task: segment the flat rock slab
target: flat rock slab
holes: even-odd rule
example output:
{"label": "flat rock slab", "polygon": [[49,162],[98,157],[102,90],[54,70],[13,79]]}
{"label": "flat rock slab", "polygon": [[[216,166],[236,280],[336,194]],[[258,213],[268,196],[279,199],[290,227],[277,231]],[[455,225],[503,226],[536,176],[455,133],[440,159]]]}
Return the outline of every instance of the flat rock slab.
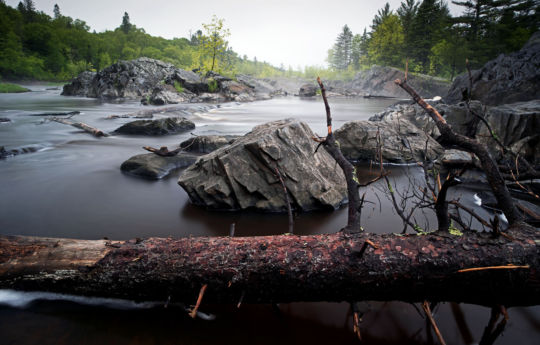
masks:
{"label": "flat rock slab", "polygon": [[121,166],[121,170],[129,174],[150,179],[160,179],[168,175],[176,169],[185,168],[194,163],[200,156],[189,153],[180,153],[176,156],[168,157],[159,156],[150,152],[149,154],[142,154],[136,155],[123,162]]}
{"label": "flat rock slab", "polygon": [[139,120],[127,123],[115,130],[115,133],[133,135],[149,135],[153,136],[174,134],[190,130],[195,128],[195,123],[184,118],[175,118],[171,117],[169,118],[154,120]]}
{"label": "flat rock slab", "polygon": [[317,143],[312,140],[313,133],[307,124],[294,119],[286,119],[257,126],[249,133],[228,145],[202,157],[180,175],[178,183],[185,189],[193,203],[213,209],[238,210],[251,209],[267,212],[283,212],[287,210],[284,192],[275,170],[278,167],[286,185],[293,208],[304,211],[319,209],[335,209],[346,201],[346,185],[343,173],[335,161],[323,148],[316,153]]}

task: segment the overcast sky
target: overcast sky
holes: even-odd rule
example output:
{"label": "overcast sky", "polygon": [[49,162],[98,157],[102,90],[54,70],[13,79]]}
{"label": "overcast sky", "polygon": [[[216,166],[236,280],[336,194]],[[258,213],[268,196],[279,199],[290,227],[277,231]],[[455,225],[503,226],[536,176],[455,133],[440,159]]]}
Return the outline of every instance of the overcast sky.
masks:
{"label": "overcast sky", "polygon": [[[225,20],[225,26],[230,29],[229,45],[241,56],[245,54],[251,59],[256,56],[259,61],[267,61],[278,67],[282,62],[286,67],[291,66],[319,65],[326,66],[327,50],[331,47],[344,24],[348,25],[354,33],[362,33],[364,28],[369,26],[378,9],[384,6],[386,1],[370,0],[205,0],[201,1],[169,0],[91,0],[34,0],[37,9],[52,16],[54,4],[58,4],[63,15],[83,20],[94,30],[98,32],[114,29],[120,25],[124,12],[128,12],[132,24],[144,29],[149,34],[166,38],[181,37],[189,37],[190,32],[201,28],[201,23],[210,23],[213,14]],[[391,8],[395,10],[402,0],[389,0]],[[6,0],[7,5],[16,7],[18,0]],[[451,5],[452,12],[459,12],[455,6]]]}

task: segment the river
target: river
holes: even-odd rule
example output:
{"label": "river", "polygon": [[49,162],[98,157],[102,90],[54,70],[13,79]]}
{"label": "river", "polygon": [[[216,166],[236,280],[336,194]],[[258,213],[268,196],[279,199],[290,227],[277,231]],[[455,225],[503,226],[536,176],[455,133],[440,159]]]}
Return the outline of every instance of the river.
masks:
{"label": "river", "polygon": [[[326,132],[324,107],[320,99],[310,100],[288,97],[242,104],[232,103],[219,106],[187,105],[192,114],[188,117],[197,127],[189,133],[163,137],[116,136],[95,138],[72,127],[45,120],[46,116],[32,116],[38,113],[80,111],[73,119],[110,132],[131,119],[105,119],[111,114],[124,114],[148,108],[135,101],[104,103],[95,99],[61,96],[58,88],[45,85],[28,85],[34,92],[19,94],[0,94],[0,116],[12,121],[0,124],[0,145],[10,149],[33,146],[38,151],[0,160],[0,234],[8,234],[91,239],[125,239],[154,236],[162,237],[209,236],[227,235],[230,223],[235,223],[237,236],[282,234],[287,228],[287,215],[270,215],[252,212],[210,212],[190,204],[187,195],[176,183],[179,171],[160,181],[150,181],[123,174],[119,168],[123,161],[136,154],[144,153],[142,146],[175,146],[192,135],[219,134],[245,134],[255,125],[292,116],[304,120],[318,135]],[[320,303],[296,303],[279,306],[279,311],[269,306],[209,306],[201,310],[217,315],[214,321],[190,320],[177,308],[164,309],[126,302],[79,299],[64,296],[36,294],[30,295],[0,290],[0,344],[93,344],[256,343],[358,343],[352,333],[348,304]],[[414,344],[425,341],[424,320],[412,306],[404,303],[377,303],[363,305],[367,311],[362,326],[364,338],[374,344]],[[394,213],[390,202],[378,184],[366,190],[366,205],[361,223],[368,232],[399,232],[402,228],[401,221]],[[536,344],[540,334],[540,308],[511,308],[508,329],[496,344]],[[336,129],[348,121],[365,119],[395,102],[387,99],[351,99],[335,98],[330,100]],[[295,234],[315,234],[338,230],[346,224],[346,209],[333,212],[302,213],[295,216]],[[438,309],[438,322],[448,343],[470,343],[463,328],[457,326],[451,305],[443,304]],[[478,340],[489,317],[489,310],[478,306],[461,305],[472,339]],[[398,186],[408,186],[410,179],[420,174],[417,167],[393,167],[391,177]],[[433,217],[427,217],[433,227]]]}

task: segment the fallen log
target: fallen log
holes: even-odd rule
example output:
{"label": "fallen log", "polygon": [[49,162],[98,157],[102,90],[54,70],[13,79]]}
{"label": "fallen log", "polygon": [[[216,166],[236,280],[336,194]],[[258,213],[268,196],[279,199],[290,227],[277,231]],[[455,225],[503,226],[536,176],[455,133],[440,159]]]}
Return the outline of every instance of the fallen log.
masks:
{"label": "fallen log", "polygon": [[399,300],[408,302],[441,301],[463,302],[490,306],[499,305],[511,306],[540,304],[540,237],[537,229],[524,225],[507,231],[508,236],[494,237],[492,233],[467,232],[462,237],[445,234],[410,235],[355,233],[344,233],[304,236],[289,235],[256,237],[153,238],[124,241],[61,239],[15,236],[0,236],[0,288],[20,290],[36,290],[80,295],[109,297],[139,300],[168,300],[193,304],[206,283],[204,303],[237,303],[241,297],[244,303],[269,303],[303,301]]}
{"label": "fallen log", "polygon": [[169,157],[176,156],[179,152],[183,150],[184,149],[180,147],[174,150],[170,151],[169,150],[166,146],[163,146],[158,149],[148,146],[144,146],[143,149],[156,154],[156,155],[164,157]]}
{"label": "fallen log", "polygon": [[52,117],[54,118],[50,118],[50,120],[63,124],[72,126],[76,128],[80,129],[97,137],[108,136],[110,135],[98,129],[81,122],[75,122],[65,118]]}

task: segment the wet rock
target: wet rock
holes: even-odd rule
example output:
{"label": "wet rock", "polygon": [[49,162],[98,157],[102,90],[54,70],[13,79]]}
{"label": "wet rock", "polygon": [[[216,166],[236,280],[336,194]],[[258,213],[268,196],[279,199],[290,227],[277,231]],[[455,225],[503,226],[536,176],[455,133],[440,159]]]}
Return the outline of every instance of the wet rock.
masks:
{"label": "wet rock", "polygon": [[333,209],[339,207],[346,199],[346,186],[343,174],[331,156],[323,149],[314,154],[317,144],[312,139],[314,134],[305,123],[292,119],[286,119],[257,126],[250,132],[232,143],[200,158],[196,163],[181,173],[178,183],[186,190],[193,203],[215,209],[239,210],[252,209],[268,212],[282,212],[287,210],[281,184],[275,173],[275,167],[279,167],[294,207],[304,211],[318,209]]}
{"label": "wet rock", "polygon": [[387,162],[399,163],[420,162],[426,160],[435,160],[442,154],[444,150],[441,145],[423,131],[406,119],[397,119],[386,121],[354,121],[346,123],[340,128],[335,131],[335,136],[345,157],[350,160],[357,161],[377,160],[376,156],[378,148],[377,137],[378,132],[381,140],[383,160]]}
{"label": "wet rock", "polygon": [[316,85],[307,83],[301,86],[298,92],[298,96],[303,97],[312,97],[316,96],[318,88]]}
{"label": "wet rock", "polygon": [[0,123],[4,123],[11,122],[11,120],[7,118],[0,118]]}
{"label": "wet rock", "polygon": [[198,155],[187,153],[179,153],[178,155],[170,157],[164,157],[151,153],[147,154],[140,154],[132,157],[122,163],[121,170],[129,174],[150,179],[160,179],[168,175],[174,170],[187,167],[194,163],[198,159]]}
{"label": "wet rock", "polygon": [[445,150],[442,156],[441,160],[444,165],[449,166],[456,166],[473,165],[473,155],[467,152],[455,149],[448,149],[450,150]]}
{"label": "wet rock", "polygon": [[[537,31],[530,39],[520,51],[505,55],[503,53],[495,59],[488,62],[479,70],[472,71],[473,86],[472,89],[472,99],[478,100],[487,105],[498,105],[517,102],[540,99],[540,31]],[[454,103],[462,101],[467,93],[469,88],[469,78],[467,72],[456,78],[445,98],[446,103]]]}
{"label": "wet rock", "polygon": [[176,90],[175,87],[167,84],[163,84],[158,86],[154,88],[151,95],[147,98],[145,103],[156,105],[176,104],[181,103],[189,102],[195,95],[188,90],[185,90],[181,93]]}
{"label": "wet rock", "polygon": [[134,135],[165,135],[174,134],[193,129],[195,128],[195,123],[184,118],[170,117],[168,118],[153,120],[139,120],[127,123],[115,130],[115,133]]}
{"label": "wet rock", "polygon": [[4,159],[10,157],[11,157],[22,154],[31,153],[38,151],[41,147],[34,146],[30,146],[19,148],[14,149],[6,150],[4,146],[0,146],[0,159]]}
{"label": "wet rock", "polygon": [[72,79],[70,83],[63,86],[63,90],[61,94],[68,96],[86,96],[89,94],[92,83],[97,74],[96,72],[84,71],[76,77]]}
{"label": "wet rock", "polygon": [[254,91],[258,98],[263,97],[271,97],[275,95],[283,95],[287,93],[284,90],[278,86],[277,82],[271,80],[259,79],[243,74],[240,74],[235,77],[239,82],[249,87]]}
{"label": "wet rock", "polygon": [[233,143],[240,136],[228,135],[223,136],[217,135],[208,135],[204,136],[199,136],[185,140],[179,146],[187,152],[206,154],[212,152],[222,147],[227,146]]}

